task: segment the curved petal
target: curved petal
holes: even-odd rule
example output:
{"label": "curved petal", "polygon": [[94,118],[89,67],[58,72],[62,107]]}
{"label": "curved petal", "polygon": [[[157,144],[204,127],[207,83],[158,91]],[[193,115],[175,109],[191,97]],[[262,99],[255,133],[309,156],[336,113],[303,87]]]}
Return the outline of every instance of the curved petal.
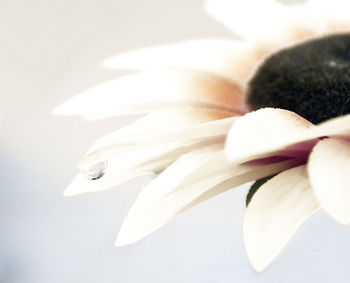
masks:
{"label": "curved petal", "polygon": [[[172,133],[181,133],[182,130],[190,128],[194,126],[213,121],[229,118],[233,115],[226,112],[208,109],[186,109],[182,110],[170,110],[153,112],[139,119],[133,123],[106,135],[97,140],[89,150],[87,155],[97,150],[119,144],[125,144],[133,146],[154,140],[161,136],[166,136]],[[235,118],[231,118],[233,124]],[[219,126],[223,122],[218,122]]]}
{"label": "curved petal", "polygon": [[260,187],[253,197],[247,209],[244,221],[243,232],[244,241],[248,257],[253,267],[258,271],[262,271],[274,260],[287,244],[302,223],[317,210],[319,206],[312,192],[308,179],[305,166],[301,166],[287,170],[279,174]]}
{"label": "curved petal", "polygon": [[[228,135],[226,146],[226,152],[229,159],[233,162],[239,163],[252,160],[275,155],[286,149],[291,145],[303,141],[305,134],[313,125],[309,122],[293,112],[286,110],[269,108],[265,108],[247,114],[236,120]],[[300,148],[299,151],[310,150],[310,145],[306,145],[305,148]],[[293,150],[295,153],[298,149]],[[289,149],[290,153],[292,149]]]}
{"label": "curved petal", "polygon": [[198,39],[146,48],[121,54],[106,60],[103,65],[107,68],[122,68],[140,70],[152,70],[162,68],[175,68],[195,70],[212,74],[239,82],[246,79],[250,73],[253,67],[258,59],[254,50],[246,44],[238,41],[219,39]]}
{"label": "curved petal", "polygon": [[[225,139],[228,131],[236,119],[235,117],[229,118],[201,123],[196,125],[179,128],[162,132],[162,131],[154,133],[145,131],[140,133],[136,132],[134,135],[120,136],[117,135],[116,139],[111,139],[108,137],[102,144],[101,140],[97,145],[101,147],[96,148],[96,144],[89,152],[80,163],[81,168],[90,168],[92,163],[93,164],[119,156],[123,152],[131,151],[149,148],[153,148],[156,146],[162,146],[170,143],[174,144],[178,144],[179,147],[196,142],[198,143],[208,141],[218,141],[223,142]],[[151,136],[145,138],[144,136],[148,136],[149,134]]]}
{"label": "curved petal", "polygon": [[350,3],[346,0],[337,0],[333,1],[329,0],[309,0],[307,3],[308,15],[310,15],[313,22],[317,23],[319,27],[319,32],[320,34],[340,32],[349,32],[350,26],[350,21],[349,17],[348,12],[350,8]]}
{"label": "curved petal", "polygon": [[[223,139],[212,138],[199,141],[194,141],[191,143],[170,143],[134,149],[130,149],[108,157],[108,160],[100,159],[94,160],[90,159],[80,164],[80,172],[73,180],[65,190],[64,195],[69,196],[90,192],[97,192],[107,190],[123,183],[129,180],[145,174],[154,173],[158,173],[164,170],[180,156],[184,154],[200,148],[223,142]],[[96,168],[101,164],[107,164],[102,176],[98,178],[92,178],[90,174],[90,168]]]}
{"label": "curved petal", "polygon": [[166,170],[148,186],[141,193],[128,213],[119,233],[116,245],[119,246],[133,243],[140,240],[161,227],[178,214],[183,212],[204,201],[219,194],[249,181],[268,176],[300,164],[300,160],[287,160],[273,164],[263,165],[243,165],[233,166],[226,161],[223,152],[220,148],[205,148],[185,155],[179,159]]}
{"label": "curved petal", "polygon": [[315,126],[295,113],[287,110],[269,108],[265,108],[247,114],[236,120],[228,135],[226,146],[226,153],[231,161],[239,163],[276,155],[299,156],[306,157],[310,150],[317,142],[319,137],[330,136],[350,136],[350,115],[341,116],[327,121]]}
{"label": "curved petal", "polygon": [[331,216],[338,222],[345,225],[350,225],[350,179],[349,175],[350,163],[350,144],[345,141],[334,139],[324,139],[315,146],[310,156],[308,164],[308,170],[313,190],[322,207]]}
{"label": "curved petal", "polygon": [[103,83],[86,91],[79,95],[69,100],[54,110],[54,113],[60,115],[82,115],[88,119],[101,119],[113,116],[144,112],[148,112],[152,110],[160,110],[176,108],[178,109],[191,108],[206,108],[226,111],[232,113],[242,113],[244,106],[241,88],[237,85],[226,80],[196,72],[184,71],[167,71],[144,72],[127,76],[108,82]]}

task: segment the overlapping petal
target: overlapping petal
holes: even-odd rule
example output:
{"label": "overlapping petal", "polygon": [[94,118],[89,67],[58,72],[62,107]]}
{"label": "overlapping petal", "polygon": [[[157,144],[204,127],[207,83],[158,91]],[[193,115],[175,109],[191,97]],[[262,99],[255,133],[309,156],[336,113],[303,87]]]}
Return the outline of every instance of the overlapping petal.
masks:
{"label": "overlapping petal", "polygon": [[189,153],[181,157],[149,185],[142,192],[131,208],[126,217],[119,233],[116,245],[119,246],[135,242],[145,237],[162,226],[175,216],[200,203],[218,194],[250,181],[274,174],[283,170],[299,165],[301,160],[292,159],[266,165],[231,165],[225,158],[222,144],[215,146],[201,149]]}
{"label": "overlapping petal", "polygon": [[247,114],[238,120],[231,129],[228,135],[226,152],[231,161],[239,163],[276,155],[306,157],[312,148],[321,137],[330,136],[348,136],[350,133],[350,115],[334,118],[315,126],[295,113],[287,110],[269,108],[265,108]]}
{"label": "overlapping petal", "polygon": [[324,139],[315,146],[310,156],[308,164],[308,171],[313,190],[323,209],[338,222],[345,225],[350,225],[350,177],[349,173],[350,167],[350,143],[346,141],[337,139]]}
{"label": "overlapping petal", "polygon": [[262,271],[274,260],[287,244],[302,223],[320,207],[313,194],[308,178],[305,164],[285,171],[276,176],[260,187],[253,197],[247,209],[244,221],[243,233],[244,241],[249,260],[254,268],[258,271]]}
{"label": "overlapping petal", "polygon": [[[179,109],[175,110],[155,111],[139,119],[133,123],[106,135],[97,140],[89,150],[88,155],[103,148],[115,148],[115,145],[123,146],[127,147],[134,146],[159,139],[161,137],[171,137],[166,135],[172,135],[174,141],[174,135],[181,137],[182,132],[190,129],[194,126],[209,122],[230,118],[232,114],[226,112],[208,109]],[[231,122],[228,120],[221,121],[215,126],[208,125],[212,128],[217,127],[216,131],[220,130],[221,126],[230,125],[234,122],[235,118],[231,118]],[[199,127],[200,129],[203,125]]]}
{"label": "overlapping petal", "polygon": [[[79,164],[80,172],[66,190],[64,195],[73,195],[93,191],[102,191],[111,188],[139,175],[149,172],[159,172],[163,170],[183,154],[199,148],[215,144],[223,144],[228,130],[235,121],[235,117],[201,123],[197,123],[206,119],[210,119],[211,115],[215,117],[222,117],[220,113],[214,114],[213,112],[207,111],[208,116],[198,117],[196,122],[195,118],[189,125],[183,124],[171,129],[171,118],[169,121],[169,128],[167,132],[157,134],[148,138],[142,139],[141,135],[145,135],[141,128],[131,125],[132,130],[124,129],[120,135],[116,134],[97,143],[89,152]],[[88,169],[102,162],[107,162],[107,169],[102,178],[94,179],[87,178]],[[148,125],[147,122],[152,122],[153,119],[148,119],[139,125]],[[152,118],[161,118],[158,114]],[[162,117],[166,120],[167,116]]]}

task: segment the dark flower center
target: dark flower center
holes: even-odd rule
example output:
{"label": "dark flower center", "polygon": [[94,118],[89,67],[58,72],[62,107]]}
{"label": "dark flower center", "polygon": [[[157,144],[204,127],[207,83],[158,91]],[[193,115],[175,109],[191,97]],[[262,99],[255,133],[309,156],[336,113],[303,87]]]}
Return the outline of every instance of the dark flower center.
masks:
{"label": "dark flower center", "polygon": [[[248,104],[255,110],[265,107],[272,107],[290,110],[305,118],[315,124],[322,122],[331,118],[350,113],[350,34],[341,34],[315,39],[280,51],[267,58],[257,70],[255,74],[249,83],[248,90]],[[247,207],[255,193],[271,176],[257,181],[252,185],[247,196],[246,203]]]}
{"label": "dark flower center", "polygon": [[272,107],[286,109],[293,111],[315,124],[317,124],[328,119],[350,113],[350,34],[340,34],[312,40],[303,43],[280,51],[267,58],[258,69],[253,77],[250,81],[248,89],[248,103],[254,110],[265,107]]}

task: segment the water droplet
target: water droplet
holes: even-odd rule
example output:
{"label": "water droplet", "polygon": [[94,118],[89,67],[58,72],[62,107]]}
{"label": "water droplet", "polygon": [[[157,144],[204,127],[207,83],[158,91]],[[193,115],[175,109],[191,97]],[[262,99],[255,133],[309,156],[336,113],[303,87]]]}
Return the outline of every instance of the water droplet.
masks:
{"label": "water droplet", "polygon": [[107,166],[107,160],[106,160],[104,161],[103,161],[95,163],[92,165],[87,169],[81,169],[81,172],[85,177],[86,178],[90,180],[95,180],[99,179],[104,176]]}

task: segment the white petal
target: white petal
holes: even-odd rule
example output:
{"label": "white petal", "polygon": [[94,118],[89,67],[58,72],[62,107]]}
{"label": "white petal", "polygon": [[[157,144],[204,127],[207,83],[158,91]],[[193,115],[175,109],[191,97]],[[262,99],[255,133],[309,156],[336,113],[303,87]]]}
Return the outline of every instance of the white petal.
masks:
{"label": "white petal", "polygon": [[290,160],[268,165],[244,165],[232,166],[225,160],[223,151],[215,148],[208,148],[192,152],[180,158],[148,186],[142,192],[130,210],[125,220],[119,233],[116,245],[119,246],[133,243],[145,237],[162,226],[175,216],[200,203],[218,194],[250,181],[271,175],[301,163],[297,160]]}
{"label": "white petal", "polygon": [[[172,133],[182,133],[181,131],[203,123],[229,118],[232,115],[225,112],[207,109],[186,109],[188,110],[163,111],[159,111],[151,113],[144,117],[129,125],[104,136],[96,141],[89,151],[88,154],[89,154],[99,149],[119,144],[119,145],[124,144],[128,146],[133,146],[154,140],[162,136],[166,136]],[[229,120],[224,120],[226,121],[218,122],[218,126],[223,123],[229,126],[230,124]],[[231,118],[232,124],[236,118]]]}
{"label": "white petal", "polygon": [[308,168],[310,179],[314,192],[322,207],[331,216],[338,222],[345,225],[350,225],[350,179],[349,175],[350,165],[350,144],[345,141],[333,139],[326,139],[319,142],[314,148],[309,158]]}
{"label": "white petal", "polygon": [[287,244],[302,223],[313,213],[317,210],[319,206],[314,196],[309,184],[305,166],[300,166],[286,171],[276,176],[260,187],[253,197],[247,209],[244,221],[243,234],[246,250],[250,261],[253,267],[259,272],[263,270],[274,260]]}
{"label": "white petal", "polygon": [[[265,108],[246,115],[236,120],[228,135],[226,150],[227,155],[232,162],[243,162],[255,159],[266,157],[271,155],[275,155],[289,146],[302,140],[306,133],[313,125],[309,122],[293,112],[281,109]],[[305,147],[306,151],[310,150],[310,146]],[[304,147],[299,150],[303,151]]]}
{"label": "white petal", "polygon": [[295,113],[286,110],[269,108],[264,108],[246,115],[236,120],[228,135],[226,146],[226,152],[229,158],[233,162],[243,162],[275,155],[303,156],[306,157],[308,153],[318,140],[318,138],[326,136],[350,136],[350,115],[334,118],[315,126]]}
{"label": "white petal", "polygon": [[206,9],[209,14],[239,35],[243,38],[255,42],[277,42],[289,41],[294,36],[292,32],[288,32],[298,19],[298,15],[297,11],[300,12],[300,7],[290,6],[288,7],[277,1],[271,0],[247,0],[243,1],[221,0],[208,0],[206,3]]}
{"label": "white petal", "polygon": [[256,44],[258,48],[266,52],[293,44],[304,39],[320,36],[331,33],[340,32],[348,32],[350,28],[350,20],[347,12],[350,8],[349,1],[343,0],[332,1],[326,0],[318,0],[306,1],[292,5],[285,5],[273,0],[250,0],[242,1],[220,0],[208,0],[206,7],[207,12],[242,37]]}
{"label": "white petal", "polygon": [[320,34],[340,32],[348,32],[350,28],[350,21],[348,11],[350,9],[350,5],[349,1],[345,0],[336,0],[332,1],[328,0],[309,0],[307,4],[307,8],[311,19],[320,26]]}
{"label": "white petal", "polygon": [[114,136],[108,136],[104,139],[99,141],[89,152],[80,163],[84,167],[89,167],[93,164],[102,160],[106,160],[114,157],[122,152],[130,150],[135,150],[145,148],[151,148],[158,145],[161,146],[170,143],[176,143],[180,145],[184,145],[198,141],[215,140],[224,141],[229,130],[229,129],[237,118],[235,117],[228,118],[199,124],[192,126],[191,125],[187,126],[185,125],[181,128],[165,131],[163,132],[159,129],[149,132],[147,130],[139,132],[129,133],[129,135],[118,135],[116,132]]}
{"label": "white petal", "polygon": [[[158,129],[148,132],[151,126],[148,122],[152,122],[153,119],[147,120],[146,123],[139,123],[147,125],[143,131],[131,126],[131,130],[124,129],[120,135],[115,134],[97,142],[79,164],[79,168],[81,172],[73,181],[65,191],[65,195],[70,195],[93,191],[99,191],[108,189],[146,172],[159,172],[169,165],[181,155],[201,147],[219,143],[224,143],[228,130],[234,121],[235,117],[212,121],[205,123],[195,124],[195,122],[205,121],[211,117],[218,117],[219,113],[214,114],[208,111],[206,117],[204,113],[199,114],[191,123],[195,126],[187,125],[178,125],[166,132],[162,132],[162,129]],[[100,163],[107,162],[107,168],[103,177],[96,180],[91,180],[86,177],[88,171]]]}
{"label": "white petal", "polygon": [[229,81],[202,74],[197,72],[173,71],[156,71],[152,72],[145,72],[127,76],[108,82],[103,83],[84,92],[68,101],[54,110],[54,113],[60,115],[82,115],[88,119],[101,119],[113,116],[134,113],[143,113],[152,110],[158,110],[176,108],[189,108],[194,107],[215,109],[225,111],[242,113],[243,105],[243,101],[242,92],[239,86]]}
{"label": "white petal", "polygon": [[238,41],[219,39],[198,39],[142,49],[125,53],[111,58],[104,62],[104,66],[108,68],[123,68],[141,70],[152,70],[162,68],[177,68],[197,70],[220,76],[239,82],[247,78],[257,60],[256,53],[248,45]]}
{"label": "white petal", "polygon": [[88,169],[106,159],[98,159],[98,155],[92,156],[97,159],[89,158],[80,163],[80,172],[66,189],[64,193],[65,196],[70,196],[88,192],[95,192],[109,189],[138,176],[151,172],[158,173],[162,171],[184,153],[190,152],[196,149],[218,143],[223,141],[223,139],[219,140],[215,139],[206,139],[199,141],[195,141],[191,143],[171,143],[134,149],[130,149],[126,151],[122,151],[118,154],[108,156],[107,163],[107,167],[104,175],[100,178],[93,180],[86,177],[86,173]]}

